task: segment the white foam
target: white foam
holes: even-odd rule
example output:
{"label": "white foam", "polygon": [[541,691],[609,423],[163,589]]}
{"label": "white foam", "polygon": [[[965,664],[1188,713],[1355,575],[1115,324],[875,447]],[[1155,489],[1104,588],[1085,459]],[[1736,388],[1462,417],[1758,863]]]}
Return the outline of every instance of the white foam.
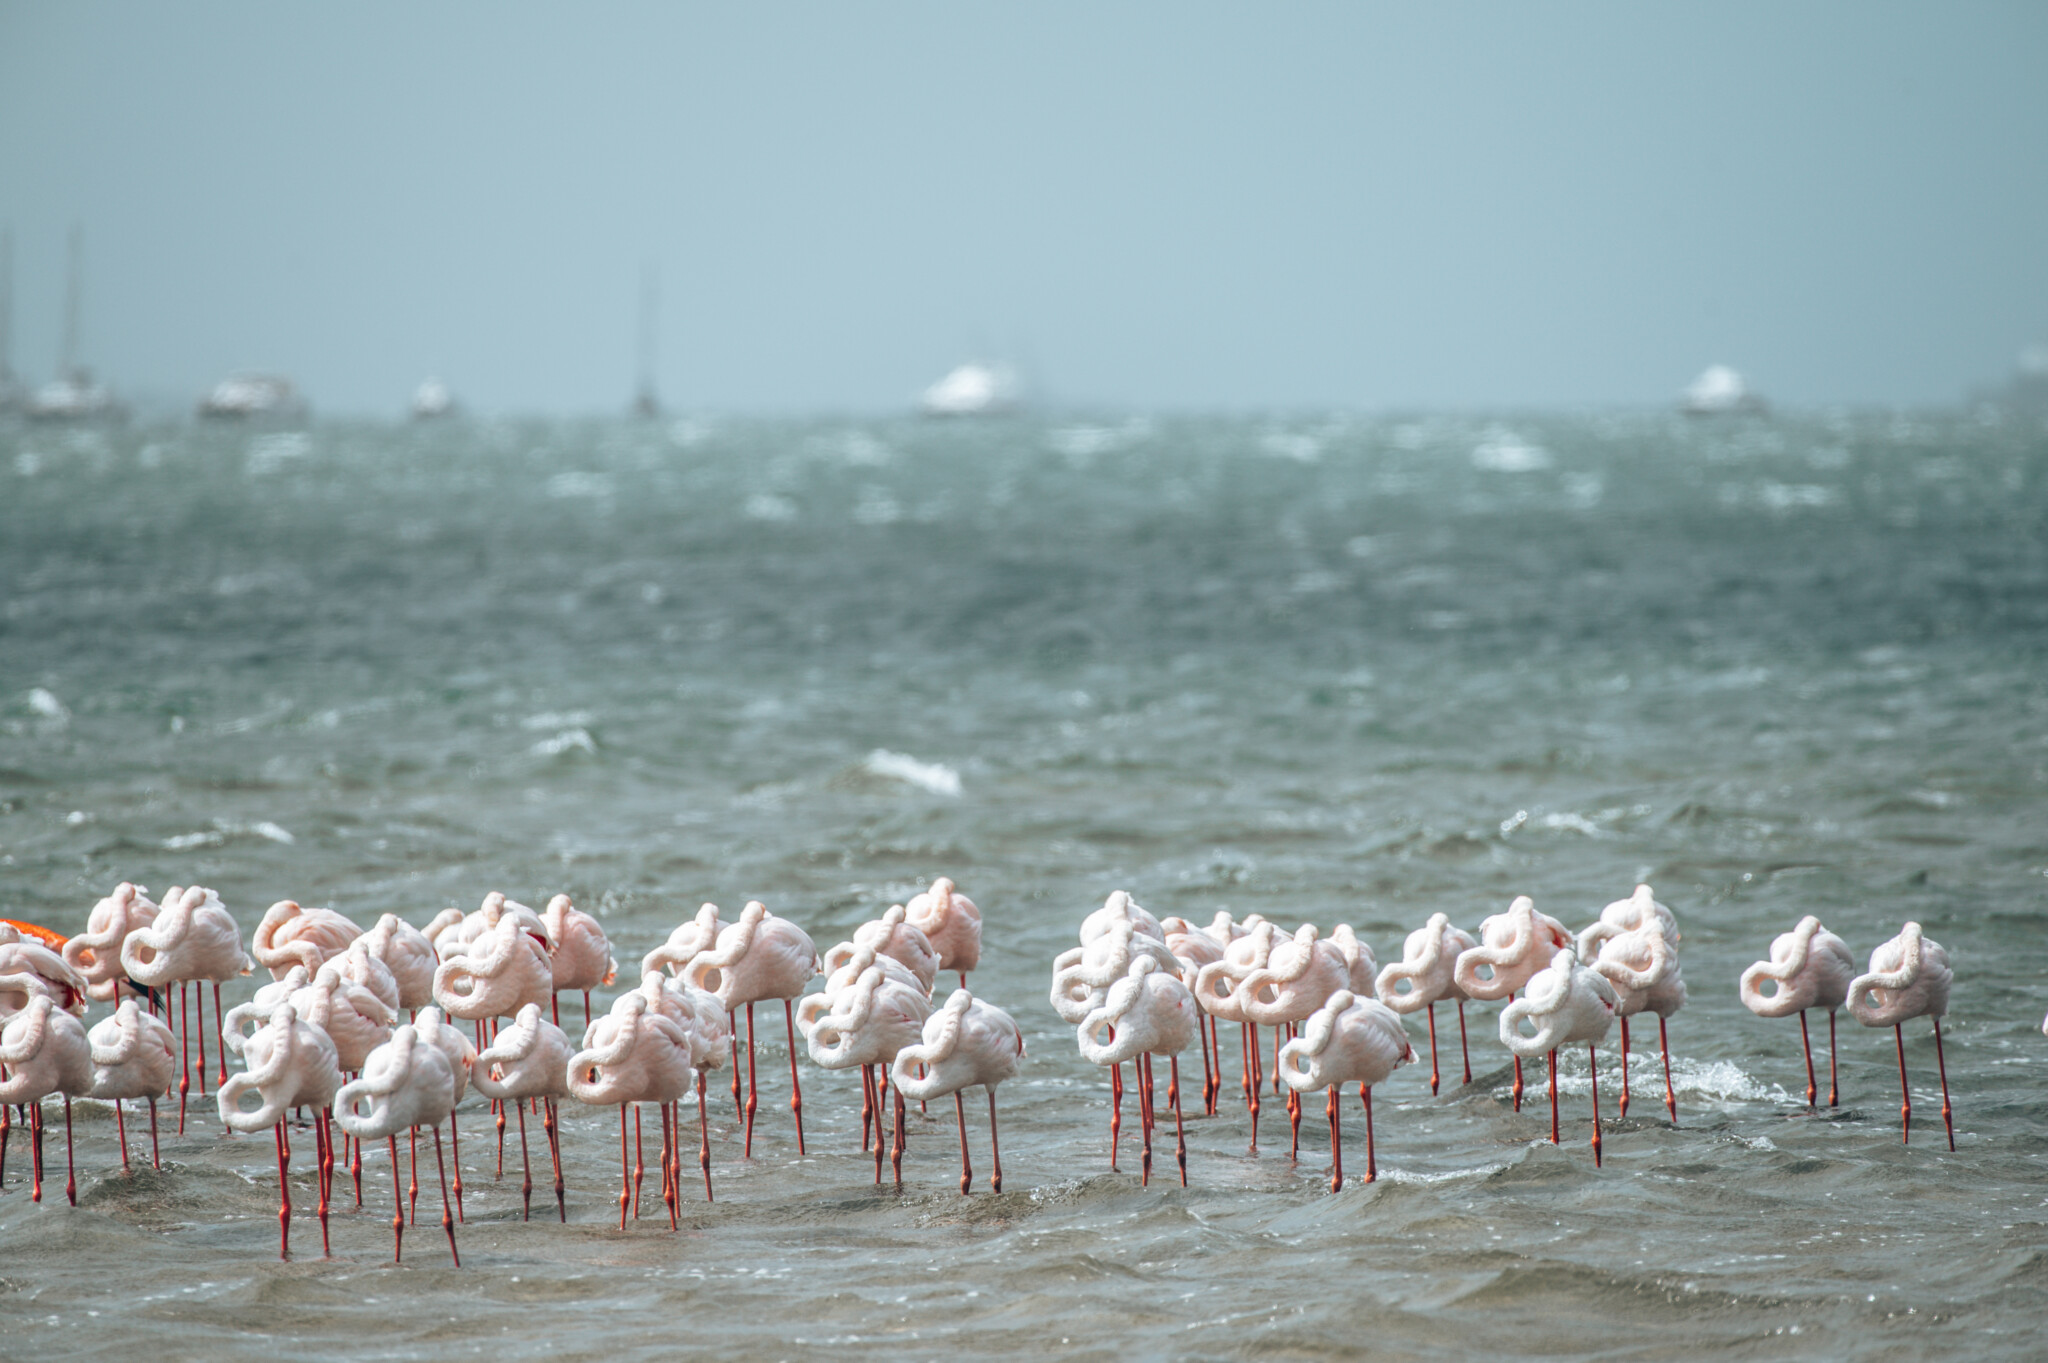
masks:
{"label": "white foam", "polygon": [[1481,469],[1502,472],[1533,472],[1549,468],[1553,462],[1550,453],[1540,446],[1529,442],[1504,426],[1489,427],[1471,454],[1472,464]]}
{"label": "white foam", "polygon": [[41,687],[37,687],[30,690],[27,696],[28,707],[39,717],[61,723],[69,720],[70,712],[53,692]]}
{"label": "white foam", "polygon": [[958,798],[962,791],[961,780],[956,770],[944,765],[924,762],[908,755],[877,749],[868,756],[863,765],[873,774],[906,782],[936,794]]}
{"label": "white foam", "polygon": [[595,755],[597,749],[596,742],[590,733],[582,727],[565,729],[549,738],[541,740],[532,746],[531,753],[544,756],[554,756],[575,750]]}

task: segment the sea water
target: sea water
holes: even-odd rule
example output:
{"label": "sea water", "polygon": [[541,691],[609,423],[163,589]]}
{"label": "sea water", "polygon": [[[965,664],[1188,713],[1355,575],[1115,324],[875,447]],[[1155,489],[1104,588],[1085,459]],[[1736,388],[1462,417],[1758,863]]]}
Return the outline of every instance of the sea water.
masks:
{"label": "sea water", "polygon": [[[293,1261],[278,1262],[274,1142],[220,1134],[210,1095],[163,1144],[164,1170],[121,1173],[109,1109],[75,1104],[80,1206],[63,1202],[59,1109],[44,1203],[31,1206],[18,1127],[0,1194],[0,1356],[417,1358],[920,1357],[2041,1357],[2048,1285],[2048,430],[1989,412],[1815,412],[1717,419],[1589,414],[527,422],[0,429],[0,913],[72,932],[116,882],[216,887],[247,931],[278,898],[419,922],[497,889],[536,906],[560,891],[600,918],[630,981],[640,957],[701,903],[761,900],[827,946],[943,873],[982,906],[987,948],[969,986],[1019,1019],[1029,1055],[998,1095],[1005,1189],[991,1194],[984,1105],[967,1104],[976,1191],[962,1198],[953,1104],[911,1111],[903,1184],[873,1182],[855,1078],[801,1062],[808,1155],[795,1151],[782,1020],[763,1010],[754,1158],[743,1160],[725,1071],[709,1102],[716,1201],[706,1205],[687,1153],[679,1234],[655,1200],[621,1233],[617,1112],[565,1108],[568,1226],[543,1192],[522,1222],[516,1131],[501,1179],[487,1107],[463,1107],[461,1269],[449,1265],[431,1182],[400,1268],[389,1265],[392,1188],[382,1151],[366,1157],[363,1211],[340,1179],[331,1260],[319,1259],[308,1134],[295,1134]],[[1252,1154],[1231,1027],[1218,1115],[1186,1110],[1189,1187],[1178,1186],[1167,1122],[1146,1188],[1131,1106],[1111,1173],[1108,1084],[1048,1007],[1049,966],[1086,913],[1123,888],[1154,913],[1351,925],[1386,961],[1433,911],[1469,928],[1522,893],[1575,928],[1642,881],[1677,912],[1690,1002],[1669,1024],[1678,1125],[1667,1118],[1654,1024],[1635,1028],[1628,1118],[1615,1114],[1616,1037],[1600,1052],[1605,1167],[1593,1166],[1588,1060],[1562,1058],[1562,1144],[1553,1148],[1541,1065],[1517,1114],[1493,1004],[1467,1008],[1474,1082],[1463,1085],[1453,1010],[1437,1010],[1444,1092],[1430,1096],[1424,1019],[1409,1019],[1422,1057],[1375,1091],[1376,1183],[1366,1184],[1363,1111],[1346,1097],[1346,1188],[1332,1196],[1321,1095],[1308,1101],[1298,1157],[1270,1095]],[[1866,953],[1912,919],[1948,948],[1957,976],[1943,1035],[1958,1149],[1946,1150],[1931,1026],[1905,1028],[1914,1127],[1902,1146],[1894,1037],[1840,1018],[1840,1107],[1808,1111],[1797,1024],[1749,1015],[1736,976],[1808,912]],[[1827,1019],[1811,1017],[1825,1088]]]}

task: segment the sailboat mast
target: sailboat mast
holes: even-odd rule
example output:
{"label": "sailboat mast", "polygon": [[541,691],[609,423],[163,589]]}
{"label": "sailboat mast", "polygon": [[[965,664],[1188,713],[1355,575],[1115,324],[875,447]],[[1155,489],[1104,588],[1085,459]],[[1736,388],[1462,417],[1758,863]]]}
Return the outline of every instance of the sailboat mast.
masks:
{"label": "sailboat mast", "polygon": [[653,262],[645,262],[642,271],[638,347],[639,374],[634,409],[639,416],[650,417],[658,415],[659,405],[654,383],[658,295],[658,273]]}
{"label": "sailboat mast", "polygon": [[6,386],[12,379],[11,352],[13,308],[13,234],[11,224],[0,228],[0,386]]}
{"label": "sailboat mast", "polygon": [[68,239],[67,265],[66,307],[62,340],[61,372],[68,377],[76,372],[80,321],[82,285],[82,227],[75,223],[70,228]]}

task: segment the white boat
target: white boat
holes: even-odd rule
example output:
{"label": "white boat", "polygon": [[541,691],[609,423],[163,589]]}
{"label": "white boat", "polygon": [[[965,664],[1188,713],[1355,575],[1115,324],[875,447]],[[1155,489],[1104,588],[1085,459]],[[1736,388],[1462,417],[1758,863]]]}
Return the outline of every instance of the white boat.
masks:
{"label": "white boat", "polygon": [[991,414],[1014,409],[1018,398],[1018,383],[1014,371],[1007,366],[976,361],[959,365],[922,392],[921,405],[924,414],[934,416],[961,416]]}
{"label": "white boat", "polygon": [[1685,391],[1679,407],[1686,414],[1699,416],[1761,411],[1764,405],[1761,399],[1749,390],[1741,375],[1731,367],[1714,363],[1703,371]]}
{"label": "white boat", "polygon": [[411,415],[416,420],[430,420],[445,417],[453,414],[456,405],[451,389],[437,377],[429,376],[416,388],[411,405]]}
{"label": "white boat", "polygon": [[36,387],[28,395],[24,405],[25,414],[33,421],[87,421],[112,417],[120,411],[110,391],[81,368],[75,368],[64,376]]}
{"label": "white boat", "polygon": [[298,420],[306,415],[307,405],[289,378],[274,375],[238,374],[223,380],[214,387],[199,404],[198,413],[203,418],[241,420],[259,419]]}

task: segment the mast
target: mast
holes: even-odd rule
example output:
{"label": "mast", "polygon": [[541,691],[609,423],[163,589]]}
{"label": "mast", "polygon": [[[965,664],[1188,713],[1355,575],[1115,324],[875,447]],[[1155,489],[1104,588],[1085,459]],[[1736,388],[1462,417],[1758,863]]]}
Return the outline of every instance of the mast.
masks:
{"label": "mast", "polygon": [[658,295],[658,269],[652,261],[643,263],[641,286],[638,346],[639,375],[633,409],[635,415],[644,418],[659,416],[660,407],[654,381]]}
{"label": "mast", "polygon": [[68,233],[66,304],[62,342],[61,373],[68,378],[76,375],[82,287],[82,227],[75,222]]}
{"label": "mast", "polygon": [[13,300],[13,233],[11,224],[0,228],[0,401],[5,401],[5,391],[12,387],[13,372],[11,368],[11,343]]}

